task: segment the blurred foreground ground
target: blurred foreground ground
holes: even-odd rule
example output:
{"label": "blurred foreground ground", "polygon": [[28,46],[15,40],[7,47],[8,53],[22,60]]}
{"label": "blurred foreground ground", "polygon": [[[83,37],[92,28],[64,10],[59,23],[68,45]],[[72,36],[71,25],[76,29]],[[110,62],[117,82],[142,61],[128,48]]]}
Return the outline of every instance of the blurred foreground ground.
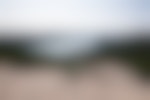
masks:
{"label": "blurred foreground ground", "polygon": [[[26,66],[36,66],[36,68],[30,69],[21,69],[11,67],[16,65],[11,62],[0,61],[0,65],[1,63],[0,74],[0,100],[149,100],[150,98],[150,87],[146,86],[143,81],[139,80],[135,73],[130,70],[126,69],[128,68],[126,67],[131,65],[118,61],[104,61],[103,63],[99,64],[92,65],[91,68],[78,72],[74,75],[72,75],[66,72],[66,71],[56,67],[50,69],[45,66],[50,66],[45,64],[23,65]],[[93,67],[92,69],[92,66],[102,66],[100,67]]]}

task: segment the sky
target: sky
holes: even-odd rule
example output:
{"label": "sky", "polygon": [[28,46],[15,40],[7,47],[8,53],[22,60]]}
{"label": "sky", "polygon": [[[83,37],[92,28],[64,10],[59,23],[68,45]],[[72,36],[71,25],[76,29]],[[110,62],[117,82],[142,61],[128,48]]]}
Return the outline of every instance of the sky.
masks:
{"label": "sky", "polygon": [[[130,32],[119,33],[119,34],[114,31],[117,30],[124,30],[128,31],[141,28],[146,26],[148,26],[150,11],[150,7],[148,1],[150,0],[0,0],[0,30],[6,29],[7,30],[26,30],[30,29],[36,30],[35,34],[40,33],[41,42],[40,40],[37,45],[33,50],[37,47],[38,53],[42,53],[42,55],[46,55],[51,54],[55,57],[60,57],[76,55],[76,54],[81,55],[85,53],[85,55],[93,50],[97,37],[101,42],[105,38],[119,38],[123,37],[124,38],[130,36]],[[50,36],[46,39],[41,37],[46,31],[44,30],[53,30],[59,33],[67,33],[67,34],[60,38],[56,41],[50,41]],[[22,32],[27,35],[32,34],[29,32]],[[113,33],[106,33],[102,30],[106,30]],[[100,30],[99,34],[97,34],[96,30]],[[68,33],[75,33],[70,35]]]}
{"label": "sky", "polygon": [[149,19],[145,17],[150,14],[148,14],[149,5],[148,0],[0,0],[0,28],[16,28],[20,29],[23,28],[44,29],[81,29],[85,30],[92,29],[131,29],[136,27],[142,22],[148,22],[143,20],[147,20]]}

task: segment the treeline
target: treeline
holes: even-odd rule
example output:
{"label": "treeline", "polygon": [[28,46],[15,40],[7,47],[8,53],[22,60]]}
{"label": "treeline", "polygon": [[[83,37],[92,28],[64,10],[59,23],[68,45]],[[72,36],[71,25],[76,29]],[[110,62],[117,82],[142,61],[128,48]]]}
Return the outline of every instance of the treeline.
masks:
{"label": "treeline", "polygon": [[[89,56],[89,60],[94,60],[101,61],[99,60],[108,57],[115,57],[123,59],[132,63],[135,64],[136,68],[135,69],[139,70],[140,73],[145,77],[149,77],[150,75],[150,42],[149,37],[144,37],[146,38],[139,38],[134,40],[130,42],[113,42],[111,41],[104,44],[103,47],[97,45],[96,49],[97,50],[93,51],[93,55]],[[5,41],[0,41],[0,59],[7,59],[21,63],[30,63],[35,62],[41,60],[43,61],[44,60],[48,61],[53,62],[53,59],[45,60],[47,59],[41,59],[37,57],[36,57],[28,52],[28,45],[30,45],[30,42],[26,43],[26,41],[17,41],[3,40]],[[80,62],[82,63],[86,63],[86,61],[88,62],[88,60],[81,60]],[[69,63],[69,66],[74,65],[69,62]],[[56,62],[58,61],[54,60],[55,63],[58,63]],[[79,62],[72,62],[74,63],[74,64]],[[49,58],[51,58],[50,56]],[[76,67],[75,65],[74,67]],[[98,48],[99,47],[101,48]]]}
{"label": "treeline", "polygon": [[137,69],[145,78],[148,77],[149,79],[150,75],[150,42],[149,37],[144,37],[146,38],[138,38],[130,42],[125,42],[121,43],[123,42],[113,43],[109,43],[105,46],[104,53],[106,56],[111,57],[111,56],[113,57],[117,57],[125,60],[134,64],[136,68],[134,69]]}

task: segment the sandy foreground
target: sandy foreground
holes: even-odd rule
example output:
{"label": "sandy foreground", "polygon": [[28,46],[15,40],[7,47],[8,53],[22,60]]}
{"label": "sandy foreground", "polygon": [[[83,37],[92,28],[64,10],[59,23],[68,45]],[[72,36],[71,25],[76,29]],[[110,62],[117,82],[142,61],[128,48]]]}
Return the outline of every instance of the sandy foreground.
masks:
{"label": "sandy foreground", "polygon": [[[75,76],[72,76],[64,71],[65,70],[56,69],[40,68],[27,70],[23,69],[24,70],[18,69],[13,69],[8,66],[13,66],[9,63],[1,63],[0,74],[0,100],[149,100],[150,98],[150,88],[148,89],[144,83],[134,76],[133,72],[128,71],[127,69],[123,69],[122,64],[109,62],[110,63],[104,63],[102,68],[88,69],[76,74]],[[36,65],[39,66],[46,66],[44,65]]]}

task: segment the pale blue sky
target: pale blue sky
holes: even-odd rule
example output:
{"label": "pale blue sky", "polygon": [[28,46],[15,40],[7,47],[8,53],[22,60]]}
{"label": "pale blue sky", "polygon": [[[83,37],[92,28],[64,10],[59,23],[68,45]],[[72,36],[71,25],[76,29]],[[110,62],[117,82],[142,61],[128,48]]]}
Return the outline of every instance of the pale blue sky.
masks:
{"label": "pale blue sky", "polygon": [[145,17],[148,15],[149,11],[149,5],[148,0],[0,0],[0,15],[1,27],[4,23],[6,27],[7,26],[14,26],[18,27],[20,26],[25,27],[46,28],[71,28],[75,27],[80,28],[111,28],[131,28],[135,26],[141,21],[146,20]]}

